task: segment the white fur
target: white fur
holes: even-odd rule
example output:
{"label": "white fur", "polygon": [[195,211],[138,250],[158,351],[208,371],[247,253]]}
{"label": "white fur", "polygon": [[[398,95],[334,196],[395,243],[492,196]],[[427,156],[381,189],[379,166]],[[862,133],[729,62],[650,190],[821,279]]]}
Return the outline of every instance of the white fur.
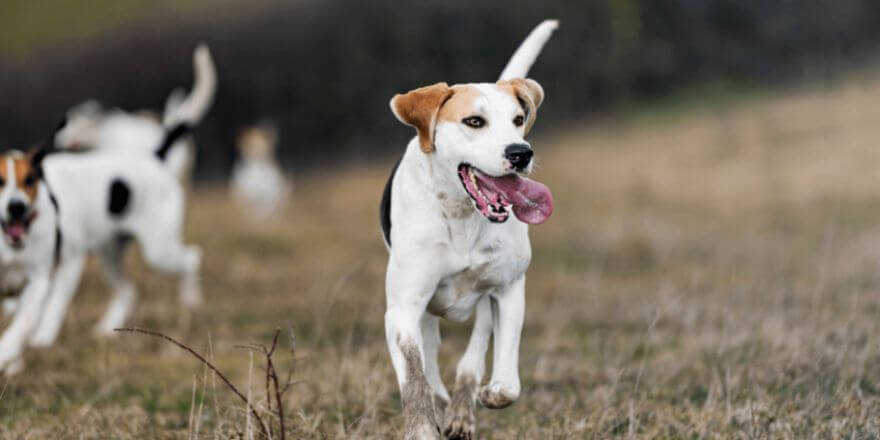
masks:
{"label": "white fur", "polygon": [[[152,154],[167,129],[181,123],[187,123],[193,126],[200,122],[212,104],[216,89],[217,78],[215,68],[209,51],[206,46],[200,45],[194,52],[193,62],[195,74],[193,90],[187,95],[177,88],[169,95],[161,122],[157,119],[138,113],[129,113],[119,109],[106,110],[97,101],[87,101],[71,109],[67,115],[67,125],[55,136],[55,142],[58,147],[64,149],[113,149],[128,152]],[[179,179],[186,181],[189,177],[195,158],[195,146],[190,139],[185,138],[175,142],[166,159],[168,166]]]}
{"label": "white fur", "polygon": [[[439,121],[435,128],[435,152],[423,153],[417,137],[410,141],[392,183],[391,212],[391,245],[386,277],[387,310],[385,317],[387,344],[402,392],[410,380],[401,341],[414,344],[418,347],[427,381],[437,396],[448,401],[449,395],[440,378],[435,351],[441,339],[435,323],[438,317],[465,322],[476,309],[474,329],[465,354],[458,364],[456,377],[468,376],[481,383],[485,368],[485,357],[491,334],[495,338],[492,375],[489,383],[478,391],[477,396],[484,403],[501,396],[510,401],[518,399],[521,388],[518,372],[519,343],[524,313],[525,273],[531,258],[528,226],[512,217],[502,224],[491,223],[475,209],[471,199],[462,187],[457,170],[460,163],[468,163],[490,175],[499,176],[512,172],[511,164],[504,157],[504,148],[513,143],[525,144],[523,127],[517,127],[510,121],[523,111],[516,99],[493,84],[468,84],[481,94],[474,102],[474,114],[481,114],[487,121],[486,127],[476,130],[458,122]],[[523,78],[556,24],[555,20],[542,23],[528,38],[504,73]],[[425,427],[421,432],[434,432]],[[408,434],[420,438],[418,432]]]}
{"label": "white fur", "polygon": [[[185,305],[194,305],[200,302],[199,271],[201,252],[197,247],[183,244],[181,236],[184,210],[184,192],[181,184],[163,162],[117,151],[102,150],[82,153],[60,153],[48,156],[43,163],[45,178],[40,183],[36,198],[28,206],[38,213],[19,250],[11,247],[5,236],[0,243],[0,264],[6,272],[13,271],[29,280],[20,297],[11,323],[0,339],[0,369],[11,375],[23,368],[22,354],[26,345],[47,346],[54,342],[60,330],[66,310],[77,288],[86,256],[92,253],[101,255],[108,281],[114,292],[114,299],[96,330],[105,335],[124,324],[133,307],[136,296],[135,288],[122,271],[119,255],[122,249],[119,238],[123,234],[129,235],[139,242],[146,262],[156,269],[177,274],[181,277],[180,298]],[[110,182],[121,178],[131,189],[130,202],[124,214],[118,217],[108,214]],[[7,221],[7,205],[14,199],[29,201],[17,186],[11,173],[0,194],[0,220]],[[56,226],[60,228],[62,239],[60,256],[55,267]],[[50,200],[50,187],[61,208],[57,212]]]}

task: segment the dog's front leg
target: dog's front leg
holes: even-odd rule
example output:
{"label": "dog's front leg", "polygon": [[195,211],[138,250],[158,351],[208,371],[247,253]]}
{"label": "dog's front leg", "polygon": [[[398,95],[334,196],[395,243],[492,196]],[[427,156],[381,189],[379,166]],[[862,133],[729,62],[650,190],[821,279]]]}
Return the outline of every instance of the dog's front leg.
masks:
{"label": "dog's front leg", "polygon": [[512,404],[519,396],[521,388],[518,369],[519,346],[524,317],[525,297],[525,277],[523,276],[512,284],[505,292],[492,297],[492,304],[494,327],[494,344],[492,376],[490,382],[479,391],[479,400],[482,406],[494,409],[504,408]]}
{"label": "dog's front leg", "polygon": [[385,316],[386,338],[392,360],[399,384],[404,416],[404,438],[408,440],[439,439],[440,432],[435,416],[433,400],[434,391],[426,378],[424,344],[420,323],[436,285],[409,279],[413,271],[396,270],[392,261],[389,266],[386,289],[387,299],[387,310]]}
{"label": "dog's front leg", "polygon": [[24,365],[22,357],[22,353],[26,342],[38,324],[43,306],[49,293],[50,284],[48,272],[33,275],[24,289],[13,319],[11,323],[0,339],[0,369],[8,375],[20,372]]}
{"label": "dog's front leg", "polygon": [[444,433],[448,439],[457,439],[468,440],[473,438],[476,429],[475,408],[477,389],[483,378],[485,367],[485,358],[493,328],[492,319],[492,311],[489,296],[483,296],[477,303],[473,330],[465,353],[458,364],[456,372],[456,379],[451,402],[447,411],[447,424]]}
{"label": "dog's front leg", "polygon": [[31,337],[30,344],[37,347],[46,347],[52,345],[56,339],[63,323],[67,308],[76,292],[86,259],[86,255],[78,255],[63,259],[56,270],[49,297],[36,330]]}

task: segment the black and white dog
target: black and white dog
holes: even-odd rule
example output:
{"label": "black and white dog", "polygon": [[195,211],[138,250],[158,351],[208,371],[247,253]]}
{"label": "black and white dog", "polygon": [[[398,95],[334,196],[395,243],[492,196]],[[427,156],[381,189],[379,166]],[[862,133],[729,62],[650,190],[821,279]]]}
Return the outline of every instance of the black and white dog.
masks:
{"label": "black and white dog", "polygon": [[[161,120],[147,111],[129,113],[117,108],[106,108],[96,101],[90,100],[75,106],[66,113],[67,124],[55,136],[55,144],[59,149],[78,150],[105,149],[122,150],[135,154],[149,154],[161,141],[166,132],[178,124],[185,123],[193,127],[199,123],[211,107],[216,93],[217,83],[216,69],[208,47],[203,44],[197,47],[193,54],[194,84],[188,95],[180,89],[173,90],[167,100]],[[189,137],[182,137],[170,151],[167,159],[168,167],[184,182],[188,182],[195,160],[195,146]]]}
{"label": "black and white dog", "polygon": [[187,124],[181,124],[168,132],[152,154],[132,154],[124,149],[102,149],[84,152],[53,152],[43,149],[29,155],[14,151],[0,155],[0,223],[3,233],[0,242],[0,269],[3,277],[27,281],[18,298],[11,323],[0,339],[0,370],[12,375],[24,367],[22,355],[26,346],[49,346],[54,342],[60,330],[69,303],[76,291],[87,256],[95,252],[101,257],[106,278],[114,293],[114,297],[96,329],[97,334],[107,335],[126,321],[135,304],[136,290],[123,271],[121,254],[130,238],[138,241],[146,261],[154,268],[181,275],[180,300],[187,307],[201,303],[199,272],[201,257],[200,248],[182,243],[184,211],[184,191],[181,183],[165,161],[172,147],[188,130]]}
{"label": "black and white dog", "polygon": [[[387,342],[400,387],[405,421],[405,439],[431,439],[439,437],[440,406],[450,403],[446,413],[445,434],[448,438],[472,438],[475,428],[475,401],[488,408],[505,408],[519,397],[518,353],[524,314],[525,273],[532,258],[527,225],[542,223],[552,214],[552,195],[547,187],[525,177],[533,170],[532,148],[525,140],[545,95],[539,83],[524,77],[558,24],[554,19],[539,24],[515,53],[498,82],[453,85],[439,83],[396,96],[389,102],[395,117],[418,131],[389,179],[381,204],[381,224],[390,254],[386,278],[387,311],[385,317]],[[477,310],[473,332],[467,350],[458,365],[452,399],[442,382],[436,356],[440,342],[438,316],[462,322]],[[492,375],[488,384],[481,387],[490,335],[495,335]]]}

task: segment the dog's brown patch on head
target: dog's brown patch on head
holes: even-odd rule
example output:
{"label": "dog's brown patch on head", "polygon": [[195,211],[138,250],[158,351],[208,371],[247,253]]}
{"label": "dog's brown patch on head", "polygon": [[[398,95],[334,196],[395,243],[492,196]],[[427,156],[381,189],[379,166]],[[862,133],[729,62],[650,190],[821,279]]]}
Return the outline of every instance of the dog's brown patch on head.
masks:
{"label": "dog's brown patch on head", "polygon": [[390,103],[393,114],[402,122],[416,128],[422,152],[429,153],[434,150],[433,140],[434,130],[439,111],[453,94],[453,90],[444,81],[433,85],[413,90],[405,94],[398,94],[393,97]]}
{"label": "dog's brown patch on head", "polygon": [[481,92],[475,87],[468,85],[456,85],[451,88],[454,93],[446,102],[442,107],[437,119],[449,122],[458,123],[464,119],[475,114],[476,110],[475,105],[475,101],[481,96]]}
{"label": "dog's brown patch on head", "polygon": [[[23,156],[12,158],[14,176],[3,176],[5,180],[14,179],[17,187],[23,191],[31,202],[36,201],[38,186],[38,176],[37,171],[33,167],[29,157]],[[6,173],[6,166],[3,166],[3,172]]]}
{"label": "dog's brown patch on head", "polygon": [[270,128],[260,125],[244,129],[239,136],[237,146],[242,156],[255,159],[265,159],[274,156],[277,139],[277,132]]}
{"label": "dog's brown patch on head", "polygon": [[8,182],[9,184],[8,168],[7,164],[10,156],[4,155],[0,156],[0,188],[4,188]]}
{"label": "dog's brown patch on head", "polygon": [[501,80],[496,83],[497,85],[511,94],[521,103],[525,112],[524,135],[529,132],[536,119],[536,113],[544,98],[544,92],[540,84],[531,79],[522,79],[518,78],[509,80]]}

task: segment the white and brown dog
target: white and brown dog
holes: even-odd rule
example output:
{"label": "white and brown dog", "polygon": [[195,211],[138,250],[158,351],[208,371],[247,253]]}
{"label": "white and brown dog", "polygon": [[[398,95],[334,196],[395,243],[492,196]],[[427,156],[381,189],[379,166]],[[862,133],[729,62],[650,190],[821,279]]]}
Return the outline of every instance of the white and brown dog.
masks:
{"label": "white and brown dog", "polygon": [[[386,277],[387,311],[385,317],[387,343],[400,387],[405,421],[405,439],[431,439],[440,437],[441,407],[448,403],[444,434],[449,438],[472,438],[475,428],[475,401],[488,408],[505,408],[519,397],[518,353],[524,314],[525,273],[532,258],[527,225],[542,223],[551,215],[553,204],[549,188],[524,176],[533,171],[532,148],[525,140],[545,95],[541,86],[531,79],[523,79],[558,23],[551,19],[540,24],[517,50],[498,82],[454,85],[439,83],[396,96],[389,102],[395,117],[418,131],[387,182],[381,205],[381,224],[390,254]],[[440,339],[438,320],[440,316],[458,322],[467,320],[475,309],[476,317],[468,348],[458,365],[451,399],[442,381],[436,358]],[[492,375],[488,385],[481,386],[490,334],[495,336]]]}
{"label": "white and brown dog", "polygon": [[[90,100],[76,106],[67,112],[67,125],[56,135],[55,144],[58,148],[71,150],[110,149],[122,150],[130,152],[152,154],[151,150],[162,141],[164,134],[178,124],[186,123],[193,127],[200,122],[213,103],[217,85],[217,74],[209,49],[204,45],[199,45],[193,54],[194,86],[187,96],[179,89],[173,91],[168,98],[161,120],[149,111],[129,113],[117,108],[105,109],[98,101]],[[171,150],[167,159],[168,166],[182,181],[188,182],[195,160],[195,145],[189,137],[183,137]]]}
{"label": "white and brown dog", "polygon": [[278,139],[278,129],[274,123],[266,121],[243,130],[238,140],[239,157],[234,166],[230,183],[230,194],[232,199],[242,207],[242,211],[253,221],[263,222],[275,217],[288,201],[291,191],[291,184],[278,162],[275,155]]}
{"label": "white and brown dog", "polygon": [[0,224],[2,231],[0,242],[0,267],[3,276],[16,280],[27,280],[18,300],[11,323],[0,338],[0,369],[10,375],[23,369],[22,353],[26,346],[47,346],[55,342],[69,303],[76,291],[87,255],[95,252],[101,257],[105,276],[115,295],[96,330],[100,334],[109,334],[124,323],[134,306],[136,290],[123,271],[120,255],[131,238],[138,241],[148,264],[160,270],[181,275],[180,300],[185,306],[193,306],[201,302],[199,274],[201,253],[198,247],[182,243],[184,207],[184,188],[166,162],[170,149],[187,131],[187,125],[179,125],[167,133],[153,155],[131,154],[123,150],[105,149],[83,152],[51,152],[44,149],[30,155],[17,152],[8,152],[0,156]]}

